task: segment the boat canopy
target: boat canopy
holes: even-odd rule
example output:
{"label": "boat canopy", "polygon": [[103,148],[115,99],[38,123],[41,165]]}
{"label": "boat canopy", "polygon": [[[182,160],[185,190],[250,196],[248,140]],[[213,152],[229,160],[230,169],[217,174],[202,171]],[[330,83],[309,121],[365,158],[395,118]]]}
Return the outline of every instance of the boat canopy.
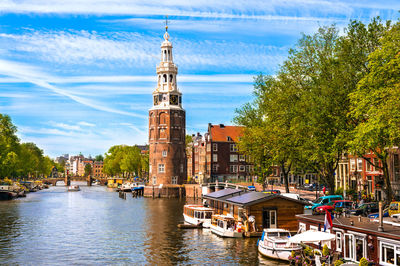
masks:
{"label": "boat canopy", "polygon": [[335,235],[330,233],[319,231],[314,231],[310,230],[299,234],[297,234],[289,239],[288,243],[317,243],[321,241],[330,241],[335,239]]}

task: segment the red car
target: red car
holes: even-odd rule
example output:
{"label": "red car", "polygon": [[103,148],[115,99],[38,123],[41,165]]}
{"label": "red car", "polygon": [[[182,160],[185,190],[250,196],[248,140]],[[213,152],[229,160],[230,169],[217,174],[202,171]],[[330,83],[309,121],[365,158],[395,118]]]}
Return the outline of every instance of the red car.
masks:
{"label": "red car", "polygon": [[355,206],[354,205],[353,201],[347,200],[337,200],[331,202],[326,205],[320,206],[316,208],[315,209],[315,213],[318,214],[322,214],[326,212],[327,211],[331,212],[336,209],[341,208],[351,209]]}

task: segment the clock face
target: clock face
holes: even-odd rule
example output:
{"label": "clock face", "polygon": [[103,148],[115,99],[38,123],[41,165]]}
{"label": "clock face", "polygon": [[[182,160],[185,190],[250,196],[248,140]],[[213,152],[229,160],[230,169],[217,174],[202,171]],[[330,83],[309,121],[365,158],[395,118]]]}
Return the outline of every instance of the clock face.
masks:
{"label": "clock face", "polygon": [[170,95],[170,104],[174,105],[178,105],[178,96],[176,95]]}
{"label": "clock face", "polygon": [[154,105],[158,105],[158,95],[154,95]]}

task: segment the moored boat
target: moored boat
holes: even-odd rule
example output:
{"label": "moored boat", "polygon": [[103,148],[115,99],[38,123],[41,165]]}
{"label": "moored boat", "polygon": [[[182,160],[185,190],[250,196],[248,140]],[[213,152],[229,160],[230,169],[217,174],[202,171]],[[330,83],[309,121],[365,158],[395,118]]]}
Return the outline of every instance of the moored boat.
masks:
{"label": "moored boat", "polygon": [[264,229],[262,236],[258,243],[258,249],[259,253],[267,257],[282,260],[286,260],[288,261],[292,251],[296,251],[301,249],[301,245],[294,243],[288,243],[289,239],[291,236],[289,231],[285,229]]}
{"label": "moored boat", "polygon": [[68,191],[80,191],[80,189],[79,185],[72,185],[68,187]]}
{"label": "moored boat", "polygon": [[124,183],[120,186],[119,191],[126,192],[131,192],[133,187],[133,184],[130,182],[126,182]]}
{"label": "moored boat", "polygon": [[0,200],[10,200],[18,196],[18,194],[16,192],[12,191],[12,187],[7,185],[0,185]]}
{"label": "moored boat", "polygon": [[184,208],[183,214],[185,222],[191,224],[204,227],[206,228],[210,227],[212,216],[214,212],[214,209],[202,206],[203,205],[185,205]]}
{"label": "moored boat", "polygon": [[243,237],[243,233],[241,228],[242,227],[237,224],[235,220],[232,216],[224,215],[214,215],[213,214],[212,219],[210,226],[211,232],[216,234],[222,237],[228,237],[232,238]]}

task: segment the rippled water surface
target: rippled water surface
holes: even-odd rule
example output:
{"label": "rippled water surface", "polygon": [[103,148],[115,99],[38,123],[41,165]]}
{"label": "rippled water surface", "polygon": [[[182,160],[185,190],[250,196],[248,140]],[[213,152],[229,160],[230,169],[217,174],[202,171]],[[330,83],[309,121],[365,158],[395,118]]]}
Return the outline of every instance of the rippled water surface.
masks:
{"label": "rippled water surface", "polygon": [[255,265],[259,264],[278,265],[276,261],[266,260],[258,255],[256,245],[258,239],[223,239],[216,236],[206,229],[201,230],[195,229],[185,230],[177,229],[177,224],[183,222],[182,210],[185,200],[171,199],[127,198],[126,200],[119,198],[117,193],[105,187],[97,186],[90,187],[82,186],[80,192],[67,192],[63,185],[30,194],[26,197],[11,201],[0,201],[0,264],[16,265],[24,265],[28,264],[39,265],[73,264],[77,265],[110,264],[169,265],[174,264]]}

